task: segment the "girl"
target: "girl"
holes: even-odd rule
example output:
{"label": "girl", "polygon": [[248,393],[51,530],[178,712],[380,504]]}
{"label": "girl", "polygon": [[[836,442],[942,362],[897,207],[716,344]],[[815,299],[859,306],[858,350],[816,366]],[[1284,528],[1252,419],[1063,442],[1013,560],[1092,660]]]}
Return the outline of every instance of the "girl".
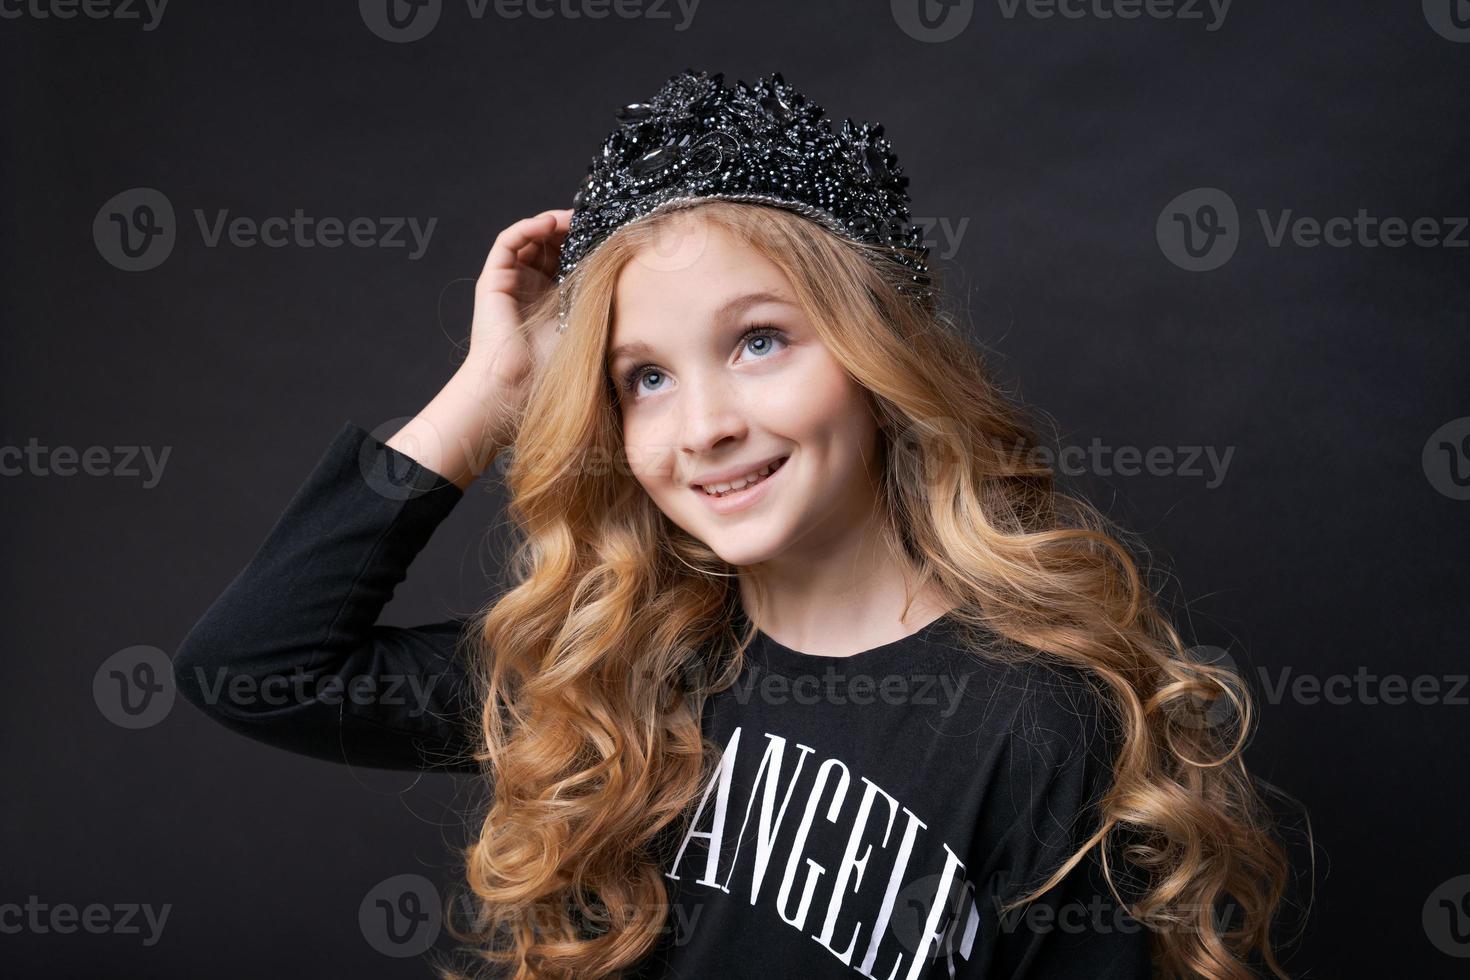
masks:
{"label": "girl", "polygon": [[[736,160],[781,158],[781,133],[806,134],[810,168],[849,158],[850,202],[905,182],[874,130],[845,126],[828,150],[819,111],[776,77],[731,93],[713,76],[686,72],[648,103],[629,106],[572,209],[545,211],[501,231],[479,276],[469,355],[435,399],[384,443],[348,422],[253,559],[189,635],[174,661],[180,691],[225,725],[296,751],[355,764],[477,772],[494,791],[479,834],[463,851],[477,922],[450,927],[488,962],[527,977],[1248,978],[1253,956],[1282,978],[1269,935],[1288,867],[1241,757],[1251,715],[1248,691],[1232,673],[1191,659],[1127,549],[1095,508],[1055,489],[1031,428],[934,297],[911,233],[864,230],[813,205],[822,182],[749,167],[746,186],[708,184]],[[475,617],[407,629],[375,622],[415,556],[469,485],[505,452],[508,510],[519,532],[512,587]],[[311,682],[275,704],[220,701],[198,678],[228,674],[257,683],[295,673]],[[673,146],[691,166],[662,171],[660,204],[622,207],[652,186],[637,164]],[[324,698],[359,683],[370,696]]]}

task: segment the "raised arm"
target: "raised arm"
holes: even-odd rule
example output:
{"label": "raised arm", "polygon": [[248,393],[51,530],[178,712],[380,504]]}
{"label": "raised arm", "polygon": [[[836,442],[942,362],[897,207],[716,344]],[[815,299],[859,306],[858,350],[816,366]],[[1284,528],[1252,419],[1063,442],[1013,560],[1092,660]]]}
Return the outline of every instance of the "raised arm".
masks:
{"label": "raised arm", "polygon": [[554,210],[519,221],[500,232],[478,280],[469,355],[433,401],[384,443],[350,421],[339,432],[256,553],[188,634],[172,661],[179,693],[218,722],[257,740],[318,758],[378,768],[479,771],[472,755],[478,742],[480,711],[461,619],[406,628],[377,625],[378,618],[415,557],[470,484],[514,438],[519,415],[539,364],[554,341],[554,323],[524,323],[524,313],[553,286],[558,250],[567,232],[570,210]]}
{"label": "raised arm", "polygon": [[219,723],[259,741],[318,758],[375,768],[476,770],[471,755],[477,712],[461,637],[466,622],[452,620],[410,628],[377,625],[378,618],[418,552],[464,494],[458,487],[349,422],[340,430],[253,557],[188,633],[173,660],[175,683],[181,695]]}

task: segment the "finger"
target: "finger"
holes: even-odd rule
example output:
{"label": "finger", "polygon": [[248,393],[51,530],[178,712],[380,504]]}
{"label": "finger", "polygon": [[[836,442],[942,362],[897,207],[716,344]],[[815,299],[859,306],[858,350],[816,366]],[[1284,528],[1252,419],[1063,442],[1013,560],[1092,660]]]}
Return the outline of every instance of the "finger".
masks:
{"label": "finger", "polygon": [[558,256],[558,251],[545,240],[540,240],[523,247],[520,256],[522,263],[539,278],[544,279],[552,277],[555,273],[555,269]]}
{"label": "finger", "polygon": [[566,219],[566,212],[558,212],[558,223],[535,243],[538,247],[533,249],[528,246],[521,251],[521,259],[536,269],[548,278],[554,278],[558,271],[560,250],[566,239],[569,229]]}
{"label": "finger", "polygon": [[537,271],[542,271],[542,265],[544,261],[544,245],[540,239],[526,244],[518,251],[518,262],[522,265]]}
{"label": "finger", "polygon": [[519,252],[525,245],[544,236],[557,225],[555,216],[546,211],[539,215],[517,221],[500,232],[491,247],[482,270],[482,274],[514,269],[518,263]]}
{"label": "finger", "polygon": [[559,270],[560,262],[560,252],[570,232],[570,219],[573,213],[572,209],[560,209],[555,212],[556,224],[545,240],[546,250],[546,264],[545,269],[549,277],[554,278]]}
{"label": "finger", "polygon": [[[515,262],[517,266],[528,266],[549,279],[555,276],[559,258],[559,250],[569,230],[569,211],[563,210],[543,213],[516,225],[526,225],[523,229],[514,226],[502,233],[508,242],[523,241],[515,250]],[[548,214],[556,220],[548,225],[543,219]],[[486,270],[492,267],[491,258],[487,257]]]}
{"label": "finger", "polygon": [[517,322],[523,317],[522,306],[528,296],[536,290],[541,273],[520,259],[521,251],[538,240],[540,235],[555,225],[554,217],[544,213],[517,221],[500,232],[488,253],[476,285],[475,316],[477,323],[482,316],[502,319],[508,322]]}

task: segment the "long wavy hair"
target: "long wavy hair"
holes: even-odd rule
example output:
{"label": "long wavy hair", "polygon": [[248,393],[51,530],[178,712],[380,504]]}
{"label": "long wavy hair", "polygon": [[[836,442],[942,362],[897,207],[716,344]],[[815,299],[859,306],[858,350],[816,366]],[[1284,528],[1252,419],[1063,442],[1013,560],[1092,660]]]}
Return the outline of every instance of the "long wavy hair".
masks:
{"label": "long wavy hair", "polygon": [[[1242,754],[1252,727],[1252,697],[1237,673],[1192,654],[1163,614],[1136,557],[1147,550],[1085,501],[1057,490],[1027,415],[992,378],[979,350],[937,301],[917,303],[900,292],[903,271],[801,216],[763,205],[706,200],[690,208],[662,211],[620,228],[574,271],[568,327],[528,395],[504,477],[515,535],[510,586],[477,617],[476,681],[484,704],[478,753],[491,799],[477,838],[462,851],[474,926],[448,925],[483,960],[522,978],[616,977],[653,948],[665,926],[668,898],[661,869],[719,759],[720,748],[701,733],[705,699],[734,681],[756,628],[736,629],[739,572],[661,513],[625,464],[616,391],[605,365],[618,272],[646,247],[660,247],[690,217],[718,224],[781,268],[821,342],[868,393],[880,429],[882,534],[911,563],[916,583],[934,585],[956,605],[951,615],[962,628],[992,638],[976,655],[1045,658],[1079,667],[1100,692],[1121,736],[1111,787],[1100,802],[1100,822],[1085,845],[1032,893],[1003,908],[1005,912],[1050,890],[1096,846],[1118,903],[1149,930],[1157,976],[1250,978],[1253,955],[1283,979],[1270,929],[1288,883],[1289,861]],[[1134,890],[1125,903],[1107,856],[1118,843]],[[533,323],[555,316],[554,289],[524,311]]]}

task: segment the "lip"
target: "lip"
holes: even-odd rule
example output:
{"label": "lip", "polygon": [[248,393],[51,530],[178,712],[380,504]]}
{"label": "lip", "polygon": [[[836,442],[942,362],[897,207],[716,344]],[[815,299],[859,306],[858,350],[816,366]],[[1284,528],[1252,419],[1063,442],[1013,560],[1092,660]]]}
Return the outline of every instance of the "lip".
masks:
{"label": "lip", "polygon": [[[698,495],[706,506],[718,515],[725,515],[749,508],[758,502],[766,495],[768,487],[786,468],[789,461],[789,456],[778,456],[769,461],[786,460],[782,465],[764,479],[755,484],[719,497],[708,495],[700,486],[691,484],[691,492]],[[767,464],[762,463],[752,469],[758,469]]]}
{"label": "lip", "polygon": [[689,484],[691,488],[697,488],[711,484],[732,481],[736,478],[760,469],[778,460],[786,458],[789,454],[778,454],[765,460],[712,473],[703,474],[700,480],[691,480]]}

